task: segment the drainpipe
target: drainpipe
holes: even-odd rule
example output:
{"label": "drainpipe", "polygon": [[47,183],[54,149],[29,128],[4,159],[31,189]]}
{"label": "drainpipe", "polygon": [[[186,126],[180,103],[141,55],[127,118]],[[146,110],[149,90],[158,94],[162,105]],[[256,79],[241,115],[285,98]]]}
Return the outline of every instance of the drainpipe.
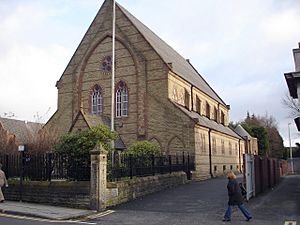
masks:
{"label": "drainpipe", "polygon": [[192,108],[191,106],[191,111],[194,111],[193,96],[193,85],[191,85],[191,102]]}
{"label": "drainpipe", "polygon": [[241,167],[241,150],[240,141],[241,141],[239,138],[239,168],[240,172],[242,172]]}
{"label": "drainpipe", "polygon": [[213,178],[212,167],[212,158],[211,143],[211,130],[210,128],[208,132],[209,140],[209,162],[210,172],[211,178]]}

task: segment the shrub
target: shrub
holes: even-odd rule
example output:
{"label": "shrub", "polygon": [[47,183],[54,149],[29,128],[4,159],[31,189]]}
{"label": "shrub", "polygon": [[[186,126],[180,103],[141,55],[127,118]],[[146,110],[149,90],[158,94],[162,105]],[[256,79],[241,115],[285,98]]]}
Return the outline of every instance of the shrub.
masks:
{"label": "shrub", "polygon": [[160,154],[160,148],[158,145],[148,141],[138,141],[131,145],[124,153],[126,155],[132,155],[133,157],[144,156],[159,156]]}
{"label": "shrub", "polygon": [[76,171],[80,168],[88,167],[90,163],[90,152],[97,144],[101,143],[104,148],[105,149],[110,152],[111,151],[110,146],[110,140],[116,140],[118,136],[115,132],[111,132],[107,126],[103,125],[99,125],[90,129],[86,129],[78,133],[69,133],[62,136],[58,142],[55,147],[55,152],[60,154],[66,157],[65,165],[66,165],[69,177],[75,179],[77,178]]}

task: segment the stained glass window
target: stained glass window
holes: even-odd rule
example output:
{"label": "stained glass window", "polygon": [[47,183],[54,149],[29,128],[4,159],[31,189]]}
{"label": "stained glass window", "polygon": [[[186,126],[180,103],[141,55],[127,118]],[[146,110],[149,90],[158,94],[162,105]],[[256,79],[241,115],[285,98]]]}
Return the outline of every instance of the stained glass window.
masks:
{"label": "stained glass window", "polygon": [[117,86],[116,93],[116,117],[127,117],[128,115],[128,89],[126,83],[122,81],[120,81]]}
{"label": "stained glass window", "polygon": [[101,65],[103,73],[104,72],[111,72],[112,70],[112,57],[110,56],[105,56],[103,60],[102,61],[102,65]]}
{"label": "stained glass window", "polygon": [[95,85],[92,91],[91,100],[92,100],[91,103],[92,101],[91,107],[91,111],[93,114],[102,113],[102,104],[103,106],[102,97],[102,91],[99,85]]}

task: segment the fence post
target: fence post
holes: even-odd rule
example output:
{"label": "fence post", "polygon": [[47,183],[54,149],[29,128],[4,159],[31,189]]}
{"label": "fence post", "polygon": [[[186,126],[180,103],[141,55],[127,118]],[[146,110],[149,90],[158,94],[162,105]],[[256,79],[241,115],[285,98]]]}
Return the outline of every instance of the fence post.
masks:
{"label": "fence post", "polygon": [[190,166],[190,156],[188,152],[187,163],[187,177],[189,181],[191,179]]}
{"label": "fence post", "polygon": [[134,178],[133,177],[133,165],[132,160],[132,156],[130,153],[129,157],[129,161],[130,173],[130,179]]}
{"label": "fence post", "polygon": [[21,163],[20,168],[20,178],[19,193],[20,202],[22,202],[23,198],[23,183],[24,171],[25,161],[24,163],[25,157],[24,151],[21,151],[20,154],[21,159],[20,162]]}
{"label": "fence post", "polygon": [[183,151],[182,160],[182,171],[185,171],[185,155]]}
{"label": "fence post", "polygon": [[[172,162],[171,155],[169,155],[169,172],[171,175],[172,171]],[[177,159],[177,156],[176,157]]]}
{"label": "fence post", "polygon": [[52,153],[48,153],[47,156],[47,179],[50,183],[51,180],[52,168]]}
{"label": "fence post", "polygon": [[155,173],[155,158],[153,154],[152,157],[152,166],[151,171],[152,169],[152,174],[154,177]]}
{"label": "fence post", "polygon": [[105,151],[101,144],[99,144],[90,152],[91,156],[91,169],[90,190],[90,207],[91,209],[100,211],[106,208],[106,198],[107,176],[107,151]]}
{"label": "fence post", "polygon": [[7,178],[9,178],[10,174],[9,173],[9,156],[7,153],[5,156],[5,169],[7,170],[5,170]]}

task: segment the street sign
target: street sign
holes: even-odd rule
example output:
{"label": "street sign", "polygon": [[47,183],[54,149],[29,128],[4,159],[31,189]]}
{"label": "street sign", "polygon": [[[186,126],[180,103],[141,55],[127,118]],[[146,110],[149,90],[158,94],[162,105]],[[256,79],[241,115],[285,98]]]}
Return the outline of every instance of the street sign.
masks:
{"label": "street sign", "polygon": [[19,145],[18,147],[18,151],[21,152],[25,151],[25,146],[23,145]]}

